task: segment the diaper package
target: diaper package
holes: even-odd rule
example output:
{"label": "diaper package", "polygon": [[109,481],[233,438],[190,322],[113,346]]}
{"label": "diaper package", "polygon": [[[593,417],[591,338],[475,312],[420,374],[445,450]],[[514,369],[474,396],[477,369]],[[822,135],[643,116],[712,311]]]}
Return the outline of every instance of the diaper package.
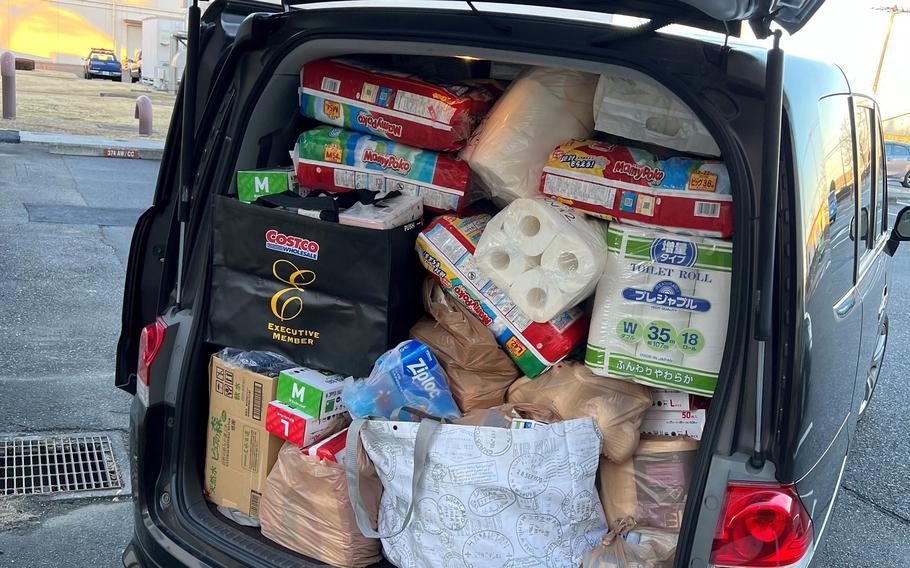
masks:
{"label": "diaper package", "polygon": [[540,190],[545,194],[559,199],[587,213],[609,219],[616,219],[642,226],[651,226],[678,233],[706,236],[729,237],[733,230],[733,206],[729,176],[725,165],[720,161],[678,156],[660,160],[645,149],[588,140],[570,140],[552,150],[540,181]]}
{"label": "diaper package", "polygon": [[512,301],[535,322],[545,323],[560,313],[575,306],[592,294],[603,271],[606,254],[606,223],[590,218],[555,200],[547,198],[521,198],[514,201],[494,217],[483,232],[475,254],[478,267],[502,290],[506,291]]}
{"label": "diaper package", "polygon": [[306,63],[301,70],[300,107],[301,114],[328,124],[370,134],[412,146],[439,151],[455,151],[463,146],[482,116],[490,109],[496,97],[496,91],[470,82],[452,85],[393,72],[387,72],[347,60],[325,59]]}
{"label": "diaper package", "polygon": [[720,151],[712,136],[692,110],[677,96],[667,88],[643,73],[630,69],[611,65],[608,72],[601,75],[598,81],[594,99],[595,130],[633,140],[637,140],[689,153],[719,156]]}
{"label": "diaper package", "polygon": [[684,237],[615,223],[610,226],[606,268],[597,288],[585,360],[586,364],[599,375],[632,379],[643,384],[708,396],[713,395],[725,346],[729,310],[732,257],[732,244],[726,241],[701,237]]}
{"label": "diaper package", "polygon": [[532,69],[513,82],[483,121],[460,154],[479,178],[495,202],[503,205],[519,197],[532,197],[537,193],[541,172],[546,164],[548,155],[556,145],[573,138],[586,138],[592,134],[593,124],[592,102],[597,79],[595,75],[570,70],[539,67]]}
{"label": "diaper package", "polygon": [[475,248],[490,218],[487,214],[463,218],[446,215],[436,218],[417,238],[418,255],[424,266],[443,287],[487,327],[492,331],[498,342],[526,376],[533,378],[561,360],[584,338],[588,319],[580,309],[574,308],[563,312],[545,323],[533,322],[477,265],[474,258]]}
{"label": "diaper package", "polygon": [[365,379],[355,379],[351,377],[345,380],[341,399],[354,419],[381,416],[395,420],[420,420],[406,411],[400,411],[404,407],[410,407],[439,418],[456,418],[462,415],[453,398],[448,386],[445,372],[432,352],[425,344],[415,340],[406,340],[384,354],[378,359],[369,377]]}
{"label": "diaper package", "polygon": [[453,156],[416,148],[369,135],[327,126],[321,126],[301,134],[293,155],[298,181],[301,187],[338,192],[345,192],[357,189],[367,189],[381,195],[396,191],[422,197],[425,208],[437,211],[458,211],[470,203],[469,184],[470,170],[467,164]]}

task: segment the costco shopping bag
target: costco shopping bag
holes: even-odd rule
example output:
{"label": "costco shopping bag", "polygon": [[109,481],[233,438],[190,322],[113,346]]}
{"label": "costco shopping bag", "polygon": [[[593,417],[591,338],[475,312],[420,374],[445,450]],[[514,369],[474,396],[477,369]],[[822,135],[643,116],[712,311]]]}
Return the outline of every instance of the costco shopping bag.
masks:
{"label": "costco shopping bag", "polygon": [[[422,568],[456,566],[479,568],[507,566],[559,568],[579,566],[585,552],[595,547],[608,532],[594,483],[602,439],[591,417],[518,430],[504,428],[442,424],[426,419],[420,423],[356,420],[349,429],[346,460],[348,485],[358,524],[365,536],[381,539],[386,558],[400,568]],[[360,440],[376,468],[384,489],[379,509],[378,530],[373,529],[359,493],[357,450]]]}
{"label": "costco shopping bag", "polygon": [[412,251],[421,226],[419,221],[395,229],[379,230],[338,224],[283,211],[246,204],[221,196],[215,198],[212,292],[207,335],[210,343],[277,352],[301,365],[345,375],[368,376],[377,357],[406,338],[420,311],[419,297],[422,273]]}

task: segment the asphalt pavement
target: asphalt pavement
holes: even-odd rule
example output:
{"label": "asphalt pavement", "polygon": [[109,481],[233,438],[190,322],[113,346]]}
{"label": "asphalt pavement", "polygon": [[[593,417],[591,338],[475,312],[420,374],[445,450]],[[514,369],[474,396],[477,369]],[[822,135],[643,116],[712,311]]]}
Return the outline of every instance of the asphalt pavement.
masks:
{"label": "asphalt pavement", "polygon": [[[52,155],[45,146],[0,143],[0,425],[0,435],[104,432],[125,446],[130,397],[113,387],[114,348],[119,330],[120,303],[132,222],[150,202],[159,163],[152,161]],[[910,567],[910,461],[906,457],[907,437],[905,401],[910,400],[910,360],[903,354],[910,342],[910,286],[900,285],[910,281],[910,246],[905,245],[894,259],[890,305],[891,337],[875,398],[859,428],[838,499],[815,563],[820,567]],[[33,497],[12,499],[0,497],[0,567],[115,567],[132,531],[132,505],[128,491],[111,498],[70,500]]]}
{"label": "asphalt pavement", "polygon": [[[113,387],[114,353],[119,330],[122,289],[133,224],[141,211],[150,204],[159,165],[157,161],[81,157],[51,154],[46,145],[0,144],[0,434],[52,435],[97,432],[108,435],[119,450],[117,457],[125,480],[129,478],[126,448],[130,396]],[[127,487],[121,494],[100,499],[52,500],[45,497],[0,498],[0,567],[115,567],[132,531],[132,505]]]}

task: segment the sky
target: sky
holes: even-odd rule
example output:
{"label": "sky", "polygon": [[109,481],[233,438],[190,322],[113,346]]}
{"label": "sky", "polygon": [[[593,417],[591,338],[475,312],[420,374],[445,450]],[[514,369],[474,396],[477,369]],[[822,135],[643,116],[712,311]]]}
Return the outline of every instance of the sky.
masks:
{"label": "sky", "polygon": [[[844,71],[854,91],[872,95],[872,86],[890,16],[888,12],[874,10],[875,7],[895,5],[895,0],[826,0],[821,8],[803,29],[790,37],[784,36],[781,43],[782,48],[787,51],[837,63]],[[907,64],[910,59],[910,13],[896,15],[883,66],[876,96],[885,119],[910,111],[910,69]],[[910,8],[910,1],[897,2],[898,7]]]}

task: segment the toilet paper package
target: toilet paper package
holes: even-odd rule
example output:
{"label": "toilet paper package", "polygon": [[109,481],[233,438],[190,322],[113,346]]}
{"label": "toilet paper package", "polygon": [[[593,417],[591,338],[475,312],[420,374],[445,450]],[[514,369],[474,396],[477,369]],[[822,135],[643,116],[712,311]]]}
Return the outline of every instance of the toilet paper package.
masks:
{"label": "toilet paper package", "polygon": [[578,307],[563,311],[545,323],[533,322],[477,265],[474,255],[481,234],[490,221],[488,214],[462,218],[445,214],[433,220],[417,239],[417,251],[422,264],[442,286],[449,293],[492,332],[501,346],[526,376],[534,378],[561,360],[583,339],[587,328],[587,318]]}
{"label": "toilet paper package", "polygon": [[597,80],[596,75],[563,69],[537,67],[531,69],[513,82],[483,121],[460,154],[479,178],[494,201],[502,206],[519,197],[531,197],[537,194],[541,173],[553,148],[565,140],[589,137],[593,131],[592,103]]}
{"label": "toilet paper package", "polygon": [[684,237],[615,223],[610,226],[607,261],[603,276],[597,286],[585,360],[586,364],[599,375],[632,379],[643,384],[706,396],[713,395],[724,350],[728,320],[732,257],[732,244],[726,241],[701,237]]}
{"label": "toilet paper package", "polygon": [[539,197],[534,199],[522,198],[515,200],[492,219],[480,238],[475,255],[478,267],[525,313],[536,322],[547,322],[561,312],[575,306],[592,294],[603,269],[606,255],[606,223],[586,216],[553,199]]}
{"label": "toilet paper package", "polygon": [[609,71],[600,75],[595,93],[594,102],[595,130],[632,140],[637,140],[684,152],[715,156],[720,156],[720,150],[702,122],[688,106],[667,88],[643,73],[630,69],[617,66],[609,66]]}
{"label": "toilet paper package", "polygon": [[617,219],[635,225],[660,228],[676,233],[729,238],[733,230],[733,206],[729,174],[722,161],[678,156],[660,159],[645,149],[590,140],[570,140],[552,150],[540,180],[540,191],[587,213],[609,219]]}
{"label": "toilet paper package", "polygon": [[304,188],[334,192],[347,192],[356,189],[367,189],[381,196],[396,191],[422,197],[425,208],[435,211],[459,211],[471,202],[469,187],[470,169],[466,163],[453,156],[416,148],[366,134],[325,126],[321,126],[302,133],[292,154],[299,184]]}
{"label": "toilet paper package", "polygon": [[498,91],[470,81],[459,85],[386,71],[348,60],[324,59],[306,63],[301,70],[300,105],[301,114],[325,123],[381,137],[412,146],[439,151],[455,151],[463,146],[482,116],[491,108]]}

